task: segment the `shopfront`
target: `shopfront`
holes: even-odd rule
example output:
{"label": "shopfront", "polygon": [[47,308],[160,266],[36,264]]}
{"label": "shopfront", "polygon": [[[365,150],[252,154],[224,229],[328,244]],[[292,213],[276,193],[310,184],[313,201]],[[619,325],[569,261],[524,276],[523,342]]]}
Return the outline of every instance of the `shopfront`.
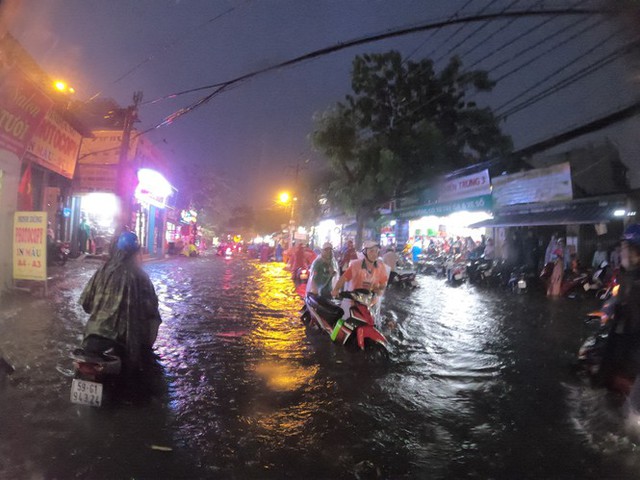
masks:
{"label": "shopfront", "polygon": [[137,202],[134,213],[135,219],[135,232],[138,236],[143,252],[152,256],[162,257],[165,252],[165,233],[167,201],[173,192],[172,186],[159,172],[146,168],[137,171],[138,184],[134,196]]}
{"label": "shopfront", "polygon": [[389,243],[400,238],[407,238],[406,242],[424,248],[431,242],[441,244],[445,242],[449,243],[459,237],[462,239],[470,237],[476,242],[481,241],[481,237],[487,233],[485,228],[469,228],[470,225],[491,218],[492,202],[490,181],[488,169],[477,173],[451,179],[443,182],[426,195],[427,203],[422,205],[397,210],[393,212],[392,217],[382,228],[384,242]]}
{"label": "shopfront", "polygon": [[562,163],[551,166],[498,177],[492,179],[493,190],[492,194],[494,206],[492,218],[474,223],[470,227],[491,229],[496,240],[496,254],[503,255],[508,239],[520,239],[528,235],[536,238],[540,248],[544,249],[552,238],[563,237],[570,253],[575,253],[583,264],[589,264],[597,243],[601,243],[610,250],[621,236],[625,222],[635,220],[635,211],[629,207],[627,198],[624,194],[573,199],[571,172],[569,163]]}

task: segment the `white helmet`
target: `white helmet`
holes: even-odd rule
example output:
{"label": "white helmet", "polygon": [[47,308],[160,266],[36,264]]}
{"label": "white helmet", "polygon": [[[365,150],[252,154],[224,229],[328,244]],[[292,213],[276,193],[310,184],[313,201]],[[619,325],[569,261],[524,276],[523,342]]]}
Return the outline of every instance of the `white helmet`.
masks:
{"label": "white helmet", "polygon": [[377,242],[373,241],[365,241],[363,244],[363,250],[365,250],[371,248],[380,248],[380,246]]}

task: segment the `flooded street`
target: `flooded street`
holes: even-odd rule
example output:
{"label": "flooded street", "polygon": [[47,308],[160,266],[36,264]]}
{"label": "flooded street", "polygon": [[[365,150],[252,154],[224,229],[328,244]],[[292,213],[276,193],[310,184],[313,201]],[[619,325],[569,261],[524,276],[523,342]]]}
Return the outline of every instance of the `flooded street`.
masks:
{"label": "flooded street", "polygon": [[620,401],[611,394],[591,388],[570,369],[586,329],[581,316],[598,304],[593,300],[550,300],[536,294],[517,296],[466,285],[455,288],[434,277],[422,276],[417,291],[389,290],[383,303],[384,331],[393,346],[388,365],[369,365],[363,358],[331,344],[327,336],[306,329],[297,316],[302,303],[281,264],[208,256],[195,259],[179,258],[145,264],[158,293],[163,321],[156,344],[160,367],[150,380],[151,392],[99,409],[70,404],[71,364],[67,353],[78,345],[86,316],[76,303],[81,290],[98,263],[78,260],[68,267],[73,274],[57,280],[47,300],[20,294],[3,302],[0,312],[0,350],[17,368],[0,395],[0,479],[133,478],[490,478],[567,479],[638,478],[640,453],[620,425]]}

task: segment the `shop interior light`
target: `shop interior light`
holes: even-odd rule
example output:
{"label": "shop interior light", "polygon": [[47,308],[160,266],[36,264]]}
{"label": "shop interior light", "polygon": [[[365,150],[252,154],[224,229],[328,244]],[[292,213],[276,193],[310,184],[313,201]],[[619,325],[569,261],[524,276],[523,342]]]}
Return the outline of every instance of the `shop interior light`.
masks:
{"label": "shop interior light", "polygon": [[621,217],[626,215],[626,211],[623,209],[618,209],[614,211],[613,214],[616,217]]}
{"label": "shop interior light", "polygon": [[119,203],[117,197],[111,193],[103,193],[93,192],[82,197],[81,207],[83,212],[88,214],[90,218],[100,226],[105,227],[109,227],[113,222],[114,217],[119,213]]}

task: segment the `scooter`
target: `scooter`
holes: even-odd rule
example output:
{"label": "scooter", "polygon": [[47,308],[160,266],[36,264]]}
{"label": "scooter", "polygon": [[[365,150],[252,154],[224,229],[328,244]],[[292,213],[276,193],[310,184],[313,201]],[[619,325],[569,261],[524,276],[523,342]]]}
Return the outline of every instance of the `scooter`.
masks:
{"label": "scooter", "polygon": [[416,280],[416,272],[413,268],[413,264],[405,258],[403,258],[397,262],[397,270],[390,273],[388,284],[390,286],[395,286],[403,288],[408,288],[412,289],[417,288],[418,284]]}
{"label": "scooter", "polygon": [[94,335],[90,335],[85,340],[82,347],[74,350],[71,354],[75,372],[71,387],[70,398],[72,403],[97,407],[102,406],[105,394],[105,388],[114,388],[120,378],[122,371],[122,361],[124,354],[123,347],[112,340]]}
{"label": "scooter", "polygon": [[293,272],[292,277],[293,280],[296,285],[307,282],[309,277],[309,269],[306,267],[299,267]]}
{"label": "scooter", "polygon": [[54,264],[62,266],[66,264],[70,253],[70,247],[68,242],[55,241],[48,244],[47,261],[48,265],[52,265]]}
{"label": "scooter", "polygon": [[453,285],[461,285],[467,278],[466,263],[463,263],[460,256],[455,257],[451,255],[445,264],[446,273],[448,282]]}
{"label": "scooter", "polygon": [[400,271],[398,272],[391,272],[389,279],[389,286],[396,286],[402,288],[408,288],[412,289],[417,288],[418,284],[416,280],[416,272],[404,272]]}
{"label": "scooter", "polygon": [[600,310],[588,313],[585,319],[587,325],[595,326],[595,331],[588,336],[579,348],[578,355],[578,365],[596,385],[605,386],[624,395],[629,393],[635,377],[632,372],[626,372],[618,365],[613,364],[607,372],[603,372],[603,360],[611,341],[616,341],[615,335],[620,335],[616,333],[615,309],[618,287],[613,290],[611,297],[604,302]]}
{"label": "scooter", "polygon": [[374,303],[376,296],[372,291],[365,289],[357,289],[353,291],[340,292],[340,298],[353,300],[353,304],[348,312],[344,312],[342,308],[331,300],[312,293],[307,293],[301,315],[302,322],[310,326],[316,327],[328,334],[333,341],[355,351],[364,351],[372,356],[388,359],[387,339],[375,326],[374,317],[370,309]]}

